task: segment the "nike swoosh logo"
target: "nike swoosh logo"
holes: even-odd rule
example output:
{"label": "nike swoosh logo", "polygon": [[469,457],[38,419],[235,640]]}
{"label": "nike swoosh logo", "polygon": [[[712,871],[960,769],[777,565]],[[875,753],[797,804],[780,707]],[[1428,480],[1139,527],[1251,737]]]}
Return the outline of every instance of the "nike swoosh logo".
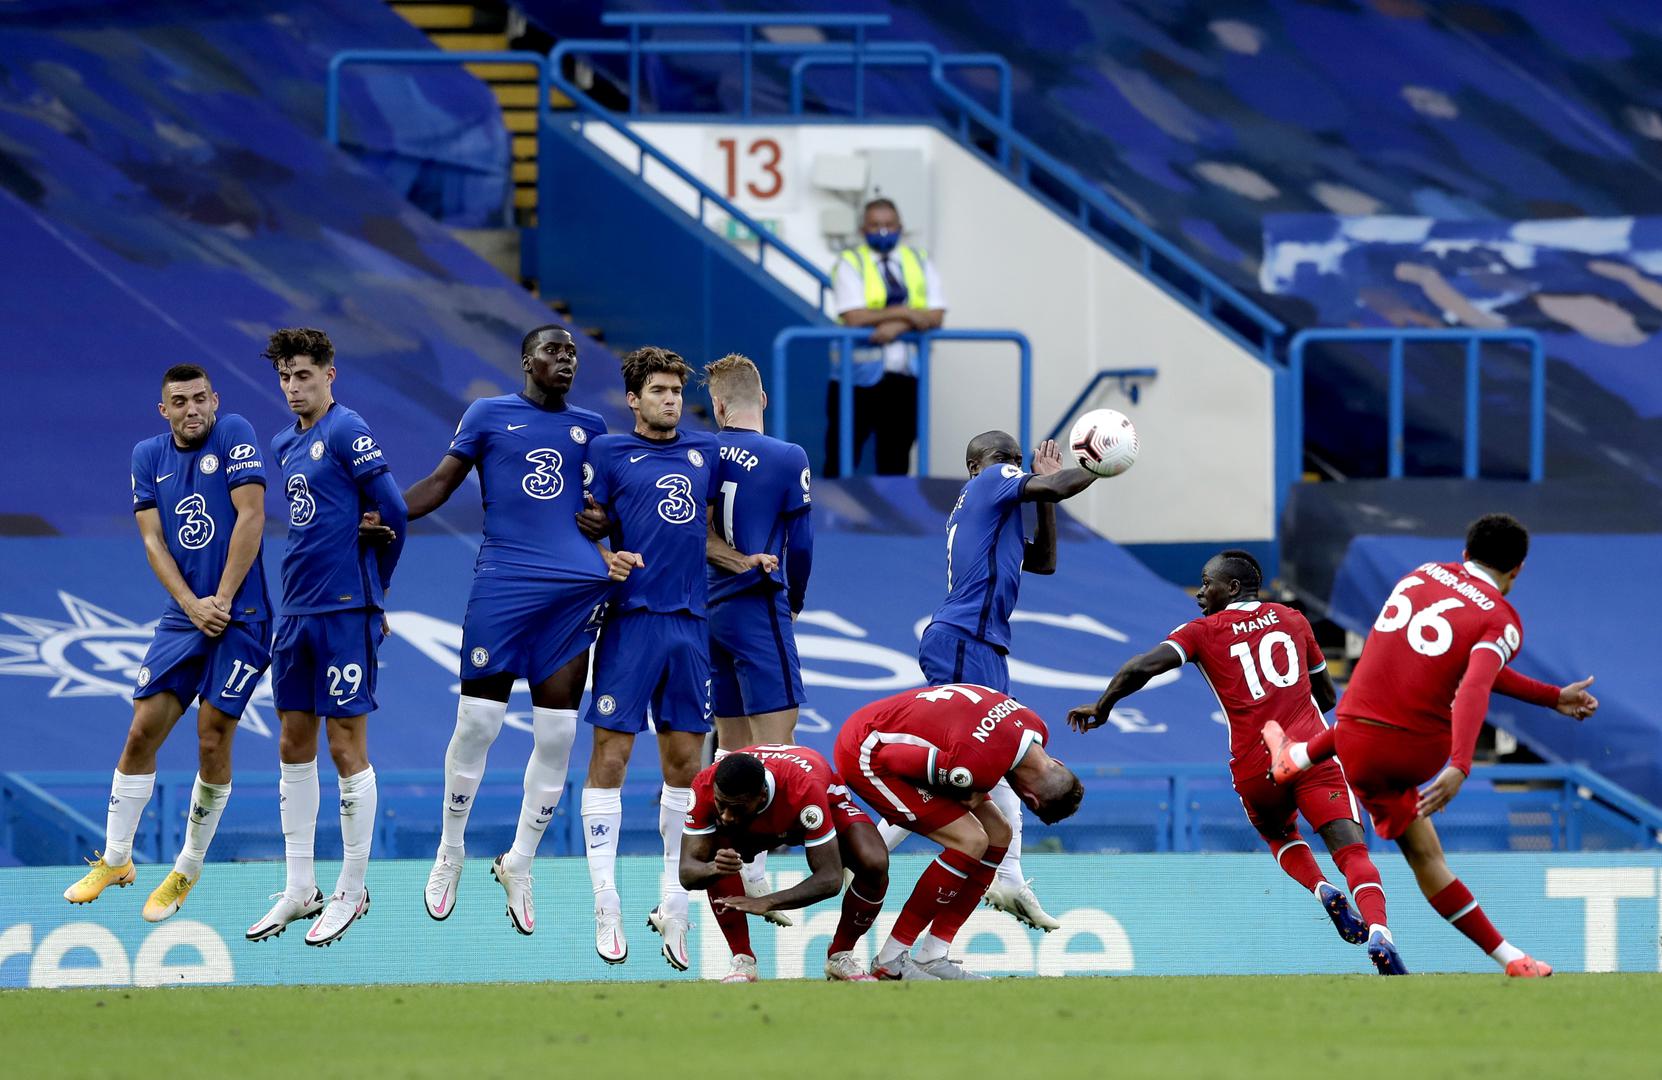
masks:
{"label": "nike swoosh logo", "polygon": [[506,429],[510,432],[516,431],[524,428],[528,426],[528,424],[521,424],[517,425],[509,424]]}
{"label": "nike swoosh logo", "polygon": [[226,691],[221,693],[221,697],[226,698],[231,698],[240,697],[240,692],[232,692]]}
{"label": "nike swoosh logo", "polygon": [[345,698],[339,699],[337,703],[339,705],[343,705],[355,700],[357,695],[355,694]]}
{"label": "nike swoosh logo", "polygon": [[590,848],[594,848],[602,846],[607,842],[605,841],[599,841],[601,842],[592,843],[588,845]]}
{"label": "nike swoosh logo", "polygon": [[164,481],[174,475],[176,474],[170,471],[170,473],[155,478],[155,482],[159,483]]}
{"label": "nike swoosh logo", "polygon": [[636,463],[649,455],[646,454],[639,455],[633,455],[629,457],[629,463]]}

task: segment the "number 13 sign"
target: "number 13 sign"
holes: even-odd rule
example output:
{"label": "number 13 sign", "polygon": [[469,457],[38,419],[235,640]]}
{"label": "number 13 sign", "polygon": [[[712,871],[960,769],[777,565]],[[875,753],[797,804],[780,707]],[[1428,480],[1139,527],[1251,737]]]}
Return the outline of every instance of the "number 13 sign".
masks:
{"label": "number 13 sign", "polygon": [[783,210],[792,208],[796,202],[794,147],[794,133],[787,130],[750,127],[712,129],[705,155],[704,180],[726,197],[746,209]]}

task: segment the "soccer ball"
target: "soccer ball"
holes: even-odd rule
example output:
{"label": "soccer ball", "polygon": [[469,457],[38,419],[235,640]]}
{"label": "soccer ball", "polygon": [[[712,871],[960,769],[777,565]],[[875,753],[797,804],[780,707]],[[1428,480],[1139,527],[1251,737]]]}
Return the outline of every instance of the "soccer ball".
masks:
{"label": "soccer ball", "polygon": [[1139,449],[1138,435],[1132,421],[1120,411],[1109,409],[1097,409],[1084,414],[1073,425],[1070,435],[1070,446],[1080,467],[1102,477],[1114,477],[1126,471],[1136,462]]}

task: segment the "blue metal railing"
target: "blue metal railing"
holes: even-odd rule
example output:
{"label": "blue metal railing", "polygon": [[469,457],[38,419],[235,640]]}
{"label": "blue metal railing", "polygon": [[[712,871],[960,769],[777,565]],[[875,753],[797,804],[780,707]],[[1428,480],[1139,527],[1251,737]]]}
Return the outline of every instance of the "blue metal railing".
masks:
{"label": "blue metal railing", "polygon": [[[1480,440],[1480,369],[1483,345],[1492,341],[1527,345],[1530,351],[1531,379],[1529,410],[1529,480],[1537,484],[1544,479],[1545,357],[1541,336],[1530,330],[1410,329],[1314,329],[1299,331],[1289,343],[1288,360],[1295,389],[1296,412],[1290,436],[1295,446],[1303,447],[1304,425],[1302,390],[1305,352],[1310,344],[1325,342],[1388,344],[1387,477],[1399,480],[1404,474],[1404,420],[1405,349],[1408,343],[1456,343],[1465,345],[1465,378],[1463,476],[1475,480],[1479,474]],[[1284,488],[1298,481],[1297,475],[1280,477]]]}
{"label": "blue metal railing", "polygon": [[332,145],[339,146],[340,78],[341,70],[351,64],[371,64],[432,66],[474,63],[509,63],[535,66],[538,76],[539,124],[549,109],[550,73],[547,58],[539,53],[516,51],[486,51],[452,52],[429,49],[415,50],[354,49],[336,53],[329,62],[326,83],[325,138]]}
{"label": "blue metal railing", "polygon": [[[735,14],[709,15],[605,15],[604,24],[628,27],[628,41],[573,41],[556,48],[554,57],[588,53],[622,54],[628,58],[629,115],[640,115],[639,59],[645,55],[738,55],[741,59],[740,115],[754,118],[752,65],[755,57],[796,54],[816,64],[845,64],[854,67],[856,116],[864,116],[864,79],[868,67],[907,63],[901,56],[931,55],[930,84],[960,112],[955,135],[965,146],[981,154],[970,129],[972,119],[995,143],[991,156],[1026,191],[1045,202],[1249,351],[1271,363],[1277,340],[1287,332],[1284,324],[1163,237],[1068,166],[1055,159],[1013,128],[1003,92],[995,114],[945,78],[947,65],[981,66],[973,55],[949,59],[925,42],[869,42],[866,31],[887,25],[887,16]],[[809,26],[853,31],[853,42],[799,44],[756,41],[756,30],[769,26]],[[643,40],[644,30],[677,27],[722,28],[739,31],[738,41]],[[1060,205],[1055,196],[1033,180],[1036,173],[1069,193],[1073,205]],[[793,111],[799,116],[802,103],[798,80],[793,73]],[[1124,243],[1113,234],[1114,229],[1129,239]]]}
{"label": "blue metal railing", "polygon": [[[1582,850],[1585,824],[1603,833],[1599,846],[1655,849],[1662,846],[1662,810],[1579,765],[1479,765],[1440,828],[1464,830],[1502,841],[1522,837],[1555,850]],[[1048,829],[1029,823],[1031,843],[1073,829],[1153,828],[1144,850],[1175,852],[1215,849],[1218,825],[1248,829],[1226,775],[1217,765],[1098,764],[1074,764],[1089,792],[1081,815]],[[63,802],[50,788],[107,789],[108,772],[50,772],[28,774],[0,773],[0,841],[32,862],[71,863],[103,843],[103,826]],[[444,778],[440,770],[390,770],[377,776],[382,790],[375,839],[377,858],[430,856]],[[171,859],[181,845],[193,774],[183,771],[160,773],[135,848],[139,858]],[[275,797],[276,774],[238,772],[233,783],[248,798],[268,798],[270,838],[253,849],[279,857],[282,844]],[[486,773],[484,788],[502,790],[500,821],[487,821],[475,810],[475,829],[509,829],[518,812],[520,776],[504,768]],[[542,851],[546,856],[583,854],[579,841],[570,833],[570,812],[580,802],[581,781],[567,783],[560,805],[566,832],[549,829]],[[12,847],[14,821],[20,813],[31,815],[31,851]],[[659,784],[641,779],[626,786],[629,805],[649,803]],[[1537,820],[1526,824],[1512,821],[1518,808]],[[656,842],[656,827],[643,822],[637,828]],[[233,831],[249,832],[246,822]]]}
{"label": "blue metal railing", "polygon": [[856,119],[865,119],[864,70],[873,67],[921,67],[933,71],[938,64],[943,71],[949,68],[991,68],[998,77],[997,114],[1007,126],[1012,120],[1012,74],[1008,63],[1001,55],[990,53],[945,54],[925,43],[871,43],[865,52],[851,52],[840,56],[822,52],[799,57],[790,68],[789,111],[794,117],[804,114],[804,81],[807,71],[814,67],[852,67],[856,68],[852,116]]}
{"label": "blue metal railing", "polygon": [[[789,418],[786,370],[791,345],[802,340],[832,341],[838,354],[839,430],[839,465],[844,478],[854,473],[853,419],[854,347],[869,344],[870,328],[834,326],[821,327],[801,326],[784,329],[775,337],[770,380],[771,427],[776,436],[785,437]],[[1032,348],[1026,336],[1016,331],[989,329],[942,329],[902,334],[897,340],[914,343],[917,347],[918,389],[918,476],[930,475],[930,406],[931,344],[941,341],[1008,341],[1018,347],[1019,442],[1025,451],[1031,446],[1032,424]]]}
{"label": "blue metal railing", "polygon": [[1104,382],[1111,380],[1117,381],[1121,389],[1134,406],[1139,398],[1137,380],[1153,380],[1158,374],[1158,369],[1150,367],[1132,368],[1104,369],[1095,373],[1076,397],[1067,407],[1051,430],[1044,436],[1048,440],[1059,439],[1071,420]]}

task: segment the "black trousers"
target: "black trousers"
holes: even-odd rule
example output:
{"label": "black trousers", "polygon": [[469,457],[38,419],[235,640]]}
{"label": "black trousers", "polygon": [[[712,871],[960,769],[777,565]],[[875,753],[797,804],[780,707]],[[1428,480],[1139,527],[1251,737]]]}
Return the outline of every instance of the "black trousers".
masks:
{"label": "black trousers", "polygon": [[[888,372],[876,385],[853,388],[853,465],[858,469],[866,443],[875,434],[876,474],[881,475],[905,475],[909,473],[911,451],[917,437],[918,379],[914,376]],[[823,476],[831,479],[840,475],[840,382],[834,379],[828,383],[826,452]]]}

